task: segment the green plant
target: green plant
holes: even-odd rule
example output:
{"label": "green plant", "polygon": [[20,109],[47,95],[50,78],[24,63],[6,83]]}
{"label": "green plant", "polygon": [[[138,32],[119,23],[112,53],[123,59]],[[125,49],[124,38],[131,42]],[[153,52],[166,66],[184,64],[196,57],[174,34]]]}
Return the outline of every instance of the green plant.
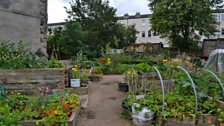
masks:
{"label": "green plant", "polygon": [[79,76],[81,82],[87,82],[89,79],[88,75],[84,73],[81,73]]}
{"label": "green plant", "polygon": [[17,122],[23,120],[36,120],[36,123],[39,124],[54,125],[52,124],[58,123],[66,125],[66,123],[72,112],[76,110],[80,103],[78,99],[78,96],[74,94],[70,94],[63,92],[58,92],[53,94],[45,96],[35,97],[30,97],[23,95],[19,93],[15,93],[8,95],[7,95],[6,99],[4,99],[0,100],[0,125],[5,126],[3,125],[12,126],[18,126]]}
{"label": "green plant", "polygon": [[72,63],[77,65],[81,68],[83,67],[82,64],[83,66],[85,61],[85,64],[88,60],[87,61],[87,56],[83,54],[83,51],[82,50],[78,52],[75,57],[72,57]]}
{"label": "green plant", "polygon": [[1,105],[0,110],[0,125],[5,126],[15,126],[19,125],[16,123],[23,118],[22,117],[21,112],[17,110],[13,111],[11,111],[11,109],[9,105],[5,102],[4,101],[0,101],[0,107]]}
{"label": "green plant", "polygon": [[134,69],[140,74],[141,74],[145,73],[149,71],[149,65],[145,63],[140,63],[142,64],[137,64],[133,66]]}
{"label": "green plant", "polygon": [[51,68],[62,68],[63,67],[63,63],[62,63],[58,60],[52,55],[50,58],[50,60],[48,60],[48,67]]}
{"label": "green plant", "polygon": [[17,44],[9,43],[1,43],[0,46],[0,68],[3,69],[15,69],[32,68],[44,68],[46,65],[47,61],[44,59],[38,57],[34,54],[30,53],[29,51],[25,49],[23,43],[21,42]]}

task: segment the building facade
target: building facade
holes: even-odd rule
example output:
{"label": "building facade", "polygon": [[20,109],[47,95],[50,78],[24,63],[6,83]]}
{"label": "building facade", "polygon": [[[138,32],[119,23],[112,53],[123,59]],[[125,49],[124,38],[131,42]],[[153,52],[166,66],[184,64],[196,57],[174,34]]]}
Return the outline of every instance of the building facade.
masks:
{"label": "building facade", "polygon": [[[117,21],[125,26],[127,26],[134,25],[136,29],[138,32],[136,35],[137,38],[135,43],[163,43],[164,47],[168,47],[169,46],[169,42],[168,39],[161,38],[160,36],[151,30],[150,15],[151,14],[141,14],[138,12],[134,15],[130,15],[127,13],[123,15],[125,16],[119,16]],[[214,10],[213,13],[213,18],[216,20],[217,24],[217,31],[220,31],[214,34],[216,34],[217,35],[209,37],[214,39],[217,38],[224,38],[224,10],[222,9],[220,10]],[[52,28],[59,27],[63,27],[64,23],[65,22],[59,22],[61,23],[57,23],[49,24],[48,27],[52,29]],[[201,37],[201,41],[202,41],[207,38],[204,37]]]}
{"label": "building facade", "polygon": [[[128,15],[128,13],[124,14],[124,16],[118,17],[118,22],[126,26],[135,25],[135,27],[138,32],[137,36],[136,43],[158,43],[162,42],[164,45],[164,47],[168,47],[169,46],[169,42],[168,39],[160,38],[160,36],[151,30],[150,15],[151,14],[145,14],[141,15],[138,11],[135,15]],[[216,20],[217,24],[217,31],[220,31],[216,33],[215,33],[216,35],[215,36],[211,36],[209,37],[214,39],[219,38],[224,38],[224,10],[222,9],[220,10],[214,10],[213,13],[213,18]],[[207,38],[203,37],[202,36],[201,41],[202,41]]]}
{"label": "building facade", "polygon": [[47,0],[0,0],[0,28],[1,26],[0,33],[0,43],[3,42],[11,42],[16,43],[22,41],[27,49],[33,52],[43,56],[47,56],[46,50],[47,46]]}

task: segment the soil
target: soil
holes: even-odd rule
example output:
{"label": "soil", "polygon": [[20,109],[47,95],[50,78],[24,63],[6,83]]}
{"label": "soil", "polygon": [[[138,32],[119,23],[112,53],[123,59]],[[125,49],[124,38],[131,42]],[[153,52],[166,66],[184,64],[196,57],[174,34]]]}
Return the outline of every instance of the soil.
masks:
{"label": "soil", "polygon": [[77,126],[130,126],[129,122],[121,118],[121,113],[122,109],[121,106],[122,100],[126,95],[126,93],[118,91],[118,82],[122,82],[123,80],[123,76],[121,75],[106,75],[108,76],[103,76],[102,80],[99,82],[93,82],[90,86],[90,92],[89,103],[87,109],[83,109],[78,119],[78,122]]}

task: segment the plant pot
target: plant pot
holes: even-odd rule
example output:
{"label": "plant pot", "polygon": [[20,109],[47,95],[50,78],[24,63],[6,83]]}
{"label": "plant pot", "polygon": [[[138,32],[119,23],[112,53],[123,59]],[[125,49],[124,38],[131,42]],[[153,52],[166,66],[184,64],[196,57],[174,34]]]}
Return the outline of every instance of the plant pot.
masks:
{"label": "plant pot", "polygon": [[81,81],[81,87],[87,87],[89,83],[89,81]]}
{"label": "plant pot", "polygon": [[80,87],[74,88],[72,89],[73,93],[80,95],[87,95],[89,92],[89,85],[88,85],[84,87]]}
{"label": "plant pot", "polygon": [[127,83],[124,83],[120,82],[119,84],[118,82],[119,90],[123,92],[128,92],[128,88],[129,88]]}
{"label": "plant pot", "polygon": [[80,79],[78,78],[74,78],[76,79],[70,79],[71,87],[80,87]]}
{"label": "plant pot", "polygon": [[134,103],[132,107],[132,115],[133,123],[137,126],[150,126],[152,123],[154,119],[155,115],[155,113],[149,109],[145,107],[143,108],[141,109],[143,110],[138,111],[135,109],[135,105],[136,106],[140,105],[138,103]]}
{"label": "plant pot", "polygon": [[91,76],[90,79],[90,81],[97,82],[101,81],[100,80],[100,77],[98,76]]}
{"label": "plant pot", "polygon": [[[79,113],[80,113],[80,108],[78,109],[74,112],[73,111],[70,117],[67,121],[66,124],[67,122],[68,126],[76,126],[77,121]],[[17,123],[23,126],[37,126],[36,122],[38,121],[36,120],[23,120],[25,121],[20,121]],[[52,126],[61,126],[62,123],[56,123]],[[46,126],[43,124],[39,124],[39,126]]]}

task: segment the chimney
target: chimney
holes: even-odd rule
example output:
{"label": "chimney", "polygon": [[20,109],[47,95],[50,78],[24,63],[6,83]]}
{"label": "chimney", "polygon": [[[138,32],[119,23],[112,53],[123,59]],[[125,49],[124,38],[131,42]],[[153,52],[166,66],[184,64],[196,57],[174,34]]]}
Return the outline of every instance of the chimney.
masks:
{"label": "chimney", "polygon": [[124,14],[124,19],[128,19],[129,18],[129,14],[127,13]]}
{"label": "chimney", "polygon": [[136,13],[135,17],[138,18],[142,17],[141,16],[140,12],[136,12]]}

